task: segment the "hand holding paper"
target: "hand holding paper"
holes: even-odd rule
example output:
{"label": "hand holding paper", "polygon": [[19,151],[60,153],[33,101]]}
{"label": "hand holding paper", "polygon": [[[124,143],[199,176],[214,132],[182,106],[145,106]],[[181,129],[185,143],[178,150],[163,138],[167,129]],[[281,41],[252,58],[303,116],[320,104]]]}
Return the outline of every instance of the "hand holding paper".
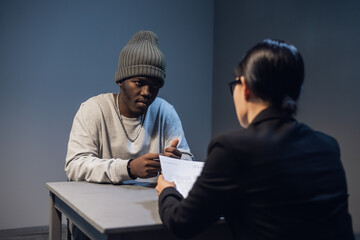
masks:
{"label": "hand holding paper", "polygon": [[161,192],[166,188],[168,187],[172,187],[176,188],[176,186],[174,182],[169,182],[165,180],[164,179],[162,174],[161,173],[158,177],[157,182],[157,186],[156,184],[155,190],[157,191],[157,195],[160,196]]}
{"label": "hand holding paper", "polygon": [[189,161],[178,159],[162,156],[160,154],[160,162],[163,176],[166,181],[171,182],[175,182],[176,188],[183,196],[185,199],[188,194],[202,170],[204,162]]}

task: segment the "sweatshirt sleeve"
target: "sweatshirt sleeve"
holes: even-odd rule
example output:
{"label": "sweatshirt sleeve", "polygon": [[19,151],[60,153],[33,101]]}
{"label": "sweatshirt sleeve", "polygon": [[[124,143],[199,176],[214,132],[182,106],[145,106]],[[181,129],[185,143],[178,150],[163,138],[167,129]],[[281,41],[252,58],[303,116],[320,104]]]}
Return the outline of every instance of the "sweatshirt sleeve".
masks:
{"label": "sweatshirt sleeve", "polygon": [[183,154],[182,153],[181,159],[188,160],[194,160],[194,157],[191,152],[187,142],[185,136],[181,121],[175,109],[172,105],[168,104],[167,108],[166,109],[164,129],[165,137],[165,147],[164,149],[170,146],[173,140],[178,139],[179,143],[177,147]]}
{"label": "sweatshirt sleeve", "polygon": [[129,180],[130,178],[127,172],[127,163],[129,159],[101,159],[101,146],[99,140],[99,136],[101,133],[101,114],[100,109],[83,102],[75,116],[70,134],[66,159],[65,170],[67,176],[70,181],[84,181],[102,183],[120,183],[125,180]]}

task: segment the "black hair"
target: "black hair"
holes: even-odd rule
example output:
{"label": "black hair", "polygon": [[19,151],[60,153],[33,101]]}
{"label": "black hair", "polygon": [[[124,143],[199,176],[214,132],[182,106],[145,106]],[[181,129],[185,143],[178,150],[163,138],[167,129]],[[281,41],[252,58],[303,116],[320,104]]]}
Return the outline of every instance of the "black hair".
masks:
{"label": "black hair", "polygon": [[266,39],[249,49],[242,58],[235,71],[236,77],[244,76],[246,82],[255,96],[269,103],[274,106],[283,110],[291,114],[296,114],[297,103],[302,87],[304,79],[304,65],[303,60],[299,52],[294,46],[289,44],[281,40]]}

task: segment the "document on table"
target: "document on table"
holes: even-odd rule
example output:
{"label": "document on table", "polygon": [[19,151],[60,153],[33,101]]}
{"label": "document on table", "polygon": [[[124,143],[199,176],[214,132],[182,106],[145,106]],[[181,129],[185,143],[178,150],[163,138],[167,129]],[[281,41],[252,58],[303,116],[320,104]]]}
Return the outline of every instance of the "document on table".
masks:
{"label": "document on table", "polygon": [[178,159],[162,156],[160,154],[160,161],[162,172],[164,179],[171,182],[175,182],[176,188],[183,196],[185,198],[187,197],[189,192],[194,184],[197,178],[200,174],[204,165],[204,162],[189,161]]}

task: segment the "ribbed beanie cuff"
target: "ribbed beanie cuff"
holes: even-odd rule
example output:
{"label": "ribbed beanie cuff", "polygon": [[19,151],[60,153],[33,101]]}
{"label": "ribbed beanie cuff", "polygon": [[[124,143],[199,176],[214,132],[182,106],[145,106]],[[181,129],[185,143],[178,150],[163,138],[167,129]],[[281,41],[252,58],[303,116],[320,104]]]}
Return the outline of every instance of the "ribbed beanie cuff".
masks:
{"label": "ribbed beanie cuff", "polygon": [[138,31],[129,41],[120,53],[119,59],[118,68],[115,74],[115,83],[132,77],[141,76],[157,78],[161,80],[163,85],[166,75],[165,71],[166,65],[165,58],[159,48],[158,40],[156,34],[150,31]]}

